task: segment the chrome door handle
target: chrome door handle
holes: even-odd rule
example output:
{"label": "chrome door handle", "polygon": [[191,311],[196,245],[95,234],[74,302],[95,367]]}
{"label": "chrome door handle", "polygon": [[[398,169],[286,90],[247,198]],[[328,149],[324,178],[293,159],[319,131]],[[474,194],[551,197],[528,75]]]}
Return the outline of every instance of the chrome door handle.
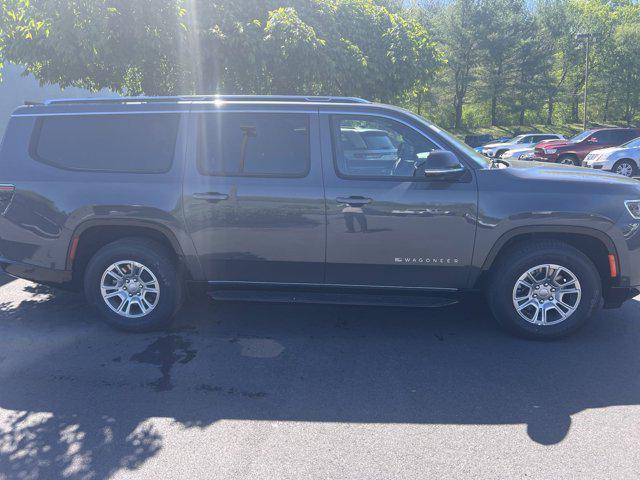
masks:
{"label": "chrome door handle", "polygon": [[226,200],[229,198],[229,195],[227,194],[216,192],[204,192],[200,193],[195,193],[192,195],[194,199],[207,201],[210,202],[214,202]]}
{"label": "chrome door handle", "polygon": [[338,197],[336,198],[336,202],[340,203],[351,204],[356,204],[363,205],[372,203],[374,201],[370,198],[358,196],[350,196],[348,197]]}

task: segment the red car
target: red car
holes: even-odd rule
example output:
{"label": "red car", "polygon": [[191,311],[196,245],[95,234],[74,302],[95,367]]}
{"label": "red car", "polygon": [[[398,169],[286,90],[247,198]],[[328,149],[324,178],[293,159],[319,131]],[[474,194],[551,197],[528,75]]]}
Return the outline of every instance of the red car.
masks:
{"label": "red car", "polygon": [[534,151],[533,161],[549,162],[580,166],[587,154],[594,150],[610,147],[618,146],[632,139],[640,136],[640,128],[599,128],[597,129],[587,130],[568,140],[547,141],[536,145]]}

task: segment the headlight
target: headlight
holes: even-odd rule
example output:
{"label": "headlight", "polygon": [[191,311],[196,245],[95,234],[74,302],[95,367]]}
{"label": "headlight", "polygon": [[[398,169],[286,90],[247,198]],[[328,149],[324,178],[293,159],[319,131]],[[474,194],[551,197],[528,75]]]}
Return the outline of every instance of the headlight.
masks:
{"label": "headlight", "polygon": [[632,217],[636,219],[640,219],[640,200],[627,200],[629,201],[625,201],[625,205],[628,211],[631,215]]}
{"label": "headlight", "polygon": [[510,158],[514,156],[512,151],[507,151],[503,153],[502,153],[500,157],[501,158]]}
{"label": "headlight", "polygon": [[557,152],[557,149],[553,149],[554,148],[550,149],[543,149],[546,155],[547,154],[553,154]]}

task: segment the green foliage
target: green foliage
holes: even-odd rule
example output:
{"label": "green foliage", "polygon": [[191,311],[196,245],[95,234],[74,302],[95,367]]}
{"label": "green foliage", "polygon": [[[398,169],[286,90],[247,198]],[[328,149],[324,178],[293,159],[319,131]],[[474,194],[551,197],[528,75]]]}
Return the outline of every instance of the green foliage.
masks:
{"label": "green foliage", "polygon": [[578,123],[582,114],[585,48],[576,36],[583,31],[595,34],[589,60],[591,64],[589,113],[592,121],[633,123],[640,114],[640,7],[634,0],[479,0],[273,0],[2,0],[0,16],[0,61],[18,64],[44,84],[80,87],[96,91],[104,88],[129,94],[226,93],[348,95],[401,104],[456,130],[481,126]]}
{"label": "green foliage", "polygon": [[254,93],[325,93],[363,96],[390,101],[402,95],[405,90],[427,85],[441,60],[427,29],[413,18],[405,18],[395,2],[387,2],[389,8],[369,0],[296,0],[284,7],[277,1],[244,0],[238,1],[182,0],[52,0],[43,3],[25,0],[7,0],[1,23],[7,27],[0,35],[6,60],[22,65],[42,82],[92,89],[108,88],[117,92],[155,94],[210,92]]}

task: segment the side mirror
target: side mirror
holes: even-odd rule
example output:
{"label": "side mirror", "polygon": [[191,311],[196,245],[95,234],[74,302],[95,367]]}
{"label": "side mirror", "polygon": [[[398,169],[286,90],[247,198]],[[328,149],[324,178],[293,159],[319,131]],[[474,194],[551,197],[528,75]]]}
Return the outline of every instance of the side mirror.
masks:
{"label": "side mirror", "polygon": [[425,177],[432,178],[437,177],[458,176],[463,173],[465,169],[455,154],[449,151],[441,150],[435,150],[430,153],[420,167]]}

